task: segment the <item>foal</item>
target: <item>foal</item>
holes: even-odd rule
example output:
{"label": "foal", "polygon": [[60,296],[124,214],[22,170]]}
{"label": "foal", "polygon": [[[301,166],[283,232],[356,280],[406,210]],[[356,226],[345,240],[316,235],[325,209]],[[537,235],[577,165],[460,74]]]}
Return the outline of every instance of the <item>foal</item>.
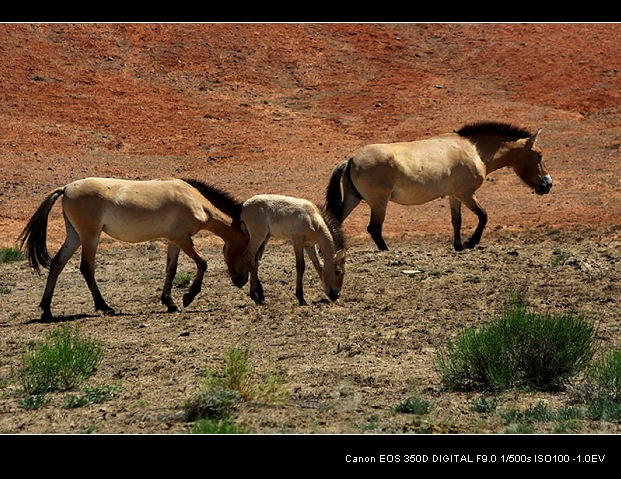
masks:
{"label": "foal", "polygon": [[[313,203],[307,200],[283,195],[262,194],[252,197],[243,203],[240,218],[241,227],[249,234],[249,242],[244,255],[250,270],[250,297],[258,304],[262,304],[264,300],[263,288],[258,276],[258,267],[269,238],[288,239],[292,241],[296,259],[296,296],[300,305],[306,305],[303,289],[303,276],[305,268],[304,251],[306,251],[322,281],[325,294],[334,302],[339,298],[345,272],[346,251],[343,234],[339,223],[333,220],[327,212],[321,210]],[[324,261],[322,266],[315,249],[318,245]]]}

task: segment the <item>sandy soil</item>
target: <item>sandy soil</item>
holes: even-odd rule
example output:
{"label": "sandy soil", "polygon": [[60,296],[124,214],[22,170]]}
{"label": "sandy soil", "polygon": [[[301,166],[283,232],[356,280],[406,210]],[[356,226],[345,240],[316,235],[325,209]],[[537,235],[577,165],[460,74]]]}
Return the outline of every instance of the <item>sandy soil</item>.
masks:
{"label": "sandy soil", "polygon": [[[256,433],[505,432],[498,418],[482,418],[468,407],[473,395],[442,392],[434,363],[435,351],[464,327],[476,327],[498,315],[511,290],[521,290],[535,307],[547,312],[580,311],[597,322],[604,347],[619,347],[621,182],[617,170],[621,145],[620,24],[0,24],[0,107],[2,152],[0,156],[0,246],[12,246],[31,214],[51,188],[91,175],[130,178],[195,177],[220,185],[241,199],[265,192],[290,194],[321,202],[332,167],[366,143],[410,140],[450,131],[472,121],[495,120],[543,130],[539,142],[555,184],[546,197],[534,196],[510,170],[495,171],[477,194],[490,218],[480,247],[460,253],[452,251],[450,216],[446,199],[411,208],[390,205],[384,232],[391,251],[379,253],[366,233],[369,209],[361,204],[345,223],[351,250],[342,298],[334,305],[325,300],[313,270],[305,275],[308,307],[297,307],[294,292],[295,264],[289,243],[269,244],[262,269],[267,302],[260,308],[225,275],[220,239],[203,233],[198,241],[210,264],[202,292],[192,306],[176,314],[166,314],[158,299],[164,276],[164,244],[158,241],[132,246],[104,238],[97,261],[97,277],[105,298],[121,314],[106,318],[95,313],[75,256],[60,277],[52,307],[60,322],[68,322],[104,342],[107,354],[91,383],[119,385],[120,395],[105,403],[72,410],[62,408],[62,394],[41,410],[25,411],[18,407],[12,375],[23,347],[60,325],[37,322],[45,277],[33,275],[25,263],[0,264],[0,286],[11,291],[0,295],[0,433],[184,433],[192,426],[179,418],[183,402],[198,389],[201,371],[219,368],[225,352],[235,345],[249,345],[257,370],[286,369],[288,396],[283,404],[245,403],[235,415]],[[390,411],[416,390],[435,407],[428,421]],[[554,405],[567,404],[567,394],[510,394],[504,396],[505,405],[526,406],[542,399]],[[53,252],[65,239],[60,207],[54,207],[47,238]],[[583,433],[619,432],[617,423],[584,424]],[[465,235],[475,224],[474,216],[464,212]],[[192,266],[184,256],[179,270],[192,272]]]}

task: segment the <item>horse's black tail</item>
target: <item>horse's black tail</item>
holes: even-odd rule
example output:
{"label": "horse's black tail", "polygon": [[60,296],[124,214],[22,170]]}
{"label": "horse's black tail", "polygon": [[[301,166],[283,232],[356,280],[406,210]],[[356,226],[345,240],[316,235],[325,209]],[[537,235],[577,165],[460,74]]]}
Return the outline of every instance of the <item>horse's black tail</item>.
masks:
{"label": "horse's black tail", "polygon": [[48,218],[51,209],[57,200],[66,191],[64,186],[51,192],[35,212],[18,238],[21,243],[21,249],[24,249],[25,244],[29,265],[39,273],[41,267],[50,268],[51,260],[47,247],[46,239]]}
{"label": "horse's black tail", "polygon": [[[349,192],[361,199],[362,197],[353,184],[350,176],[351,158],[336,165],[332,173],[326,190],[325,201],[325,209],[331,213],[339,222],[343,222],[345,195]],[[343,190],[341,193],[341,186]]]}

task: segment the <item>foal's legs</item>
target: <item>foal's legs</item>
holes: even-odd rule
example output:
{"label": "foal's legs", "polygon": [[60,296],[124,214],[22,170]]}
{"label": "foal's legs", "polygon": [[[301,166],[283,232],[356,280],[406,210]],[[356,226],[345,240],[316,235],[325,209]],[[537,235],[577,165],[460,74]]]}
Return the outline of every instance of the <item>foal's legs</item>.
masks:
{"label": "foal's legs", "polygon": [[161,301],[167,308],[169,313],[178,311],[178,308],[172,299],[171,294],[172,284],[177,271],[178,259],[180,248],[175,242],[169,240],[167,249],[166,276],[161,297]]}
{"label": "foal's legs", "polygon": [[66,265],[66,264],[76,251],[80,244],[80,239],[76,231],[65,217],[66,231],[66,238],[64,243],[56,255],[52,259],[44,293],[40,305],[42,311],[41,321],[51,321],[53,318],[51,311],[51,302],[55,287],[58,277]]}
{"label": "foal's legs", "polygon": [[265,249],[268,239],[268,232],[261,231],[260,233],[254,232],[249,232],[250,238],[249,242],[244,253],[244,257],[250,271],[250,296],[256,304],[264,304],[264,293],[262,285],[258,276],[258,272],[259,264]]}
{"label": "foal's legs", "polygon": [[320,261],[319,260],[317,253],[316,245],[312,244],[313,245],[305,245],[305,249],[315,268],[315,269],[320,277],[321,279],[322,274],[322,270],[323,268]]}
{"label": "foal's legs", "polygon": [[294,237],[292,240],[296,261],[296,296],[299,302],[299,306],[307,305],[307,302],[305,301],[303,289],[303,277],[305,269],[304,250],[304,238]]}
{"label": "foal's legs", "polygon": [[[480,241],[485,227],[487,223],[487,213],[480,205],[476,197],[473,193],[472,195],[463,197],[461,200],[454,197],[450,197],[451,218],[454,231],[454,247],[456,251],[462,251],[464,248],[469,249],[474,248]],[[462,245],[461,238],[461,205],[462,203],[472,211],[478,218],[478,225],[470,238]]]}

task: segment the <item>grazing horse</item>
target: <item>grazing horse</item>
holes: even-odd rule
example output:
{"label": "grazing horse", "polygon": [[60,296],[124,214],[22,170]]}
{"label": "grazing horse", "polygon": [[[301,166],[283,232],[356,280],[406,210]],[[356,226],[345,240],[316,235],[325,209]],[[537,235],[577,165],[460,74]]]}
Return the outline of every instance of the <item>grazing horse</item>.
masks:
{"label": "grazing horse", "polygon": [[[51,302],[57,279],[72,255],[82,246],[80,270],[94,299],[95,309],[111,315],[115,313],[102,297],[94,277],[96,252],[102,231],[119,240],[134,243],[160,238],[168,239],[166,274],[161,300],[170,313],[179,310],[171,298],[172,283],[176,273],[179,251],[183,250],[196,264],[197,272],[189,290],[183,297],[183,306],[189,305],[200,291],[207,262],[194,245],[192,237],[205,228],[225,240],[224,256],[228,271],[235,285],[241,288],[248,280],[249,272],[242,255],[247,245],[247,236],[240,228],[238,221],[241,204],[219,189],[196,180],[167,179],[163,180],[139,181],[105,178],[85,178],[55,189],[45,198],[20,235],[22,249],[26,249],[30,266],[39,273],[41,266],[50,269],[41,303],[43,321],[52,321]],[[51,209],[60,196],[66,229],[66,238],[58,253],[50,260],[46,241],[48,217]]]}
{"label": "grazing horse", "polygon": [[[249,240],[245,255],[250,271],[250,297],[258,304],[262,304],[264,300],[263,288],[258,276],[258,267],[270,236],[278,239],[288,239],[292,241],[295,254],[297,279],[296,288],[296,296],[300,305],[306,305],[303,289],[303,275],[305,268],[304,251],[306,251],[322,281],[325,294],[334,302],[339,298],[345,272],[346,251],[340,223],[336,221],[326,212],[321,210],[313,203],[308,200],[280,195],[263,194],[252,197],[243,203],[240,217],[241,227],[249,234]],[[323,258],[323,266],[317,255],[317,245]]]}
{"label": "grazing horse", "polygon": [[[539,195],[547,194],[552,186],[552,179],[544,165],[541,152],[535,144],[541,130],[533,134],[526,130],[509,124],[494,122],[484,122],[467,125],[455,132],[407,143],[373,144],[362,147],[351,158],[340,163],[334,168],[326,192],[326,206],[342,223],[362,199],[366,201],[372,212],[367,230],[380,250],[388,249],[382,235],[382,227],[389,201],[404,205],[420,205],[440,197],[449,196],[452,222],[454,233],[454,248],[458,251],[476,246],[479,242],[487,222],[487,215],[474,193],[482,184],[488,174],[502,167],[511,167],[520,178]],[[478,225],[470,238],[462,245],[461,236],[461,207],[462,203],[478,217]]]}

